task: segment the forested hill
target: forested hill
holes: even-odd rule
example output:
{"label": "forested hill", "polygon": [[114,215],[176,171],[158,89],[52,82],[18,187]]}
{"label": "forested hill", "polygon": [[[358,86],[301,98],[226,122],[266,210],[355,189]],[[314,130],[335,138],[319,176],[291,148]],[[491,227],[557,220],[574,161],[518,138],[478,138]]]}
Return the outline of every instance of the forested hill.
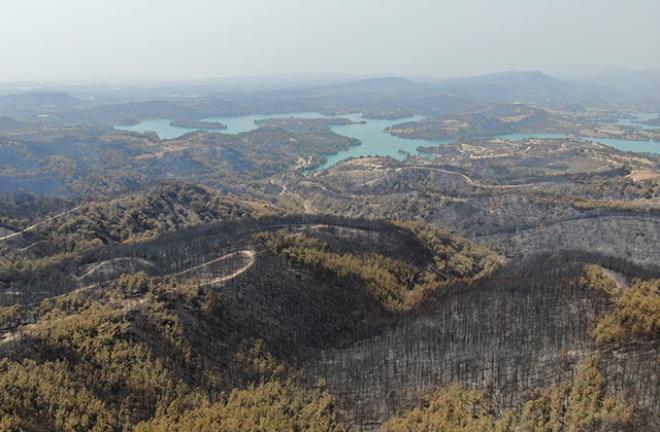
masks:
{"label": "forested hill", "polygon": [[[400,80],[372,80],[299,96],[297,111],[318,110],[332,116],[262,118],[240,133],[227,118],[227,133],[199,131],[164,140],[153,134],[111,129],[117,119],[169,118],[164,124],[219,129],[203,120],[224,102],[197,105],[197,98],[163,103],[138,102],[69,111],[63,122],[47,116],[36,121],[0,120],[0,378],[0,432],[81,432],[266,431],[655,432],[659,430],[660,258],[660,159],[655,155],[628,152],[564,134],[631,140],[649,139],[659,132],[632,128],[634,113],[567,109],[500,99],[500,81],[507,76],[486,79],[493,100],[484,104],[466,93],[459,97]],[[452,139],[441,146],[414,142],[396,157],[365,154],[370,138],[347,133],[380,119],[415,115],[428,117],[395,124],[385,131],[408,138]],[[556,89],[569,96],[573,89],[534,74],[512,77],[521,84],[515,98],[543,100]],[[263,112],[277,102],[252,94],[258,110],[246,108],[234,114]],[[346,149],[357,155],[324,169],[319,167]],[[548,83],[548,93],[526,92],[527,81]],[[553,133],[545,138],[492,135]],[[73,116],[86,116],[85,125],[65,124]],[[173,117],[166,114],[180,104],[187,105]]]}
{"label": "forested hill", "polygon": [[[12,431],[188,431],[320,431],[371,430],[382,424],[383,431],[458,430],[470,432],[654,431],[658,383],[654,374],[658,339],[658,271],[602,256],[578,253],[546,255],[505,263],[489,250],[428,225],[320,216],[298,216],[235,220],[178,230],[146,241],[109,245],[52,263],[41,272],[22,271],[39,279],[25,282],[19,271],[4,273],[3,278],[14,278],[14,290],[47,290],[60,283],[70,292],[37,302],[0,308],[0,398],[1,429]],[[428,400],[419,397],[432,389]]]}
{"label": "forested hill", "polygon": [[101,202],[94,202],[82,206],[75,216],[62,223],[53,223],[48,234],[54,237],[65,236],[67,242],[86,241],[91,241],[96,245],[127,241],[133,241],[155,236],[162,233],[204,223],[263,215],[273,211],[263,204],[251,202],[223,194],[204,186],[177,181],[163,183],[147,190],[105,203]]}
{"label": "forested hill", "polygon": [[21,213],[21,218],[12,221],[13,234],[7,234],[0,244],[3,258],[0,262],[1,284],[5,287],[12,285],[10,274],[20,271],[29,272],[103,245],[143,241],[164,233],[206,223],[260,216],[272,213],[275,209],[268,204],[248,201],[224,194],[206,187],[177,181],[171,181],[115,200],[84,203],[74,207],[73,202],[38,199],[40,206],[52,211],[41,217],[42,222],[27,226],[35,221]]}

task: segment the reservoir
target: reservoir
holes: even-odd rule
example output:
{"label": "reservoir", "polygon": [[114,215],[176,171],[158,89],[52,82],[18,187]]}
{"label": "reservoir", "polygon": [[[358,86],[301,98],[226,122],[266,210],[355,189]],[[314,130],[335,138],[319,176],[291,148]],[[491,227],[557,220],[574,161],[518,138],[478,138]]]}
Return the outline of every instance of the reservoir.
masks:
{"label": "reservoir", "polygon": [[660,154],[660,141],[635,141],[612,138],[582,137],[577,137],[565,134],[539,133],[527,133],[523,134],[507,134],[498,136],[501,138],[512,141],[518,141],[532,138],[545,139],[562,139],[567,138],[585,140],[596,142],[615,148],[622,151],[628,151],[642,153]]}
{"label": "reservoir", "polygon": [[[215,131],[220,133],[235,134],[249,131],[257,128],[254,121],[270,118],[288,117],[307,118],[314,118],[323,117],[322,114],[314,112],[298,112],[294,113],[260,115],[259,114],[230,117],[213,117],[202,120],[209,121],[219,122],[227,126],[227,129]],[[117,129],[143,133],[149,131],[157,133],[161,139],[175,139],[187,133],[193,132],[200,129],[178,127],[169,125],[172,120],[166,119],[152,119],[142,121],[136,125],[124,126],[116,126]]]}
{"label": "reservoir", "polygon": [[[366,121],[366,123],[332,126],[334,132],[348,137],[360,139],[361,145],[327,156],[327,162],[313,171],[317,171],[328,168],[343,160],[353,157],[370,156],[388,156],[400,160],[404,159],[407,154],[419,155],[416,149],[421,146],[426,147],[442,145],[451,140],[435,141],[403,138],[391,135],[383,131],[388,127],[398,123],[422,120],[423,116],[416,116],[394,120],[380,119],[363,119],[360,114],[340,115],[356,122]],[[282,117],[315,118],[325,117],[321,114],[316,112],[298,112],[281,114],[259,114],[230,117],[213,117],[202,120],[221,122],[228,128],[218,133],[236,134],[246,132],[257,128],[255,121],[269,118]],[[135,125],[129,126],[118,126],[117,129],[139,132],[153,131],[162,139],[174,139],[197,129],[191,129],[171,126],[169,119],[154,119],[143,121]],[[633,141],[610,138],[600,138],[580,137],[585,139],[597,142],[625,151],[660,154],[660,141]],[[511,134],[499,136],[501,138],[516,141],[530,138],[549,139],[576,138],[565,134],[532,133],[530,134]]]}
{"label": "reservoir", "polygon": [[417,147],[437,146],[449,142],[449,140],[441,141],[433,141],[402,138],[383,132],[388,127],[397,123],[422,120],[423,116],[417,116],[394,120],[372,119],[363,119],[360,114],[341,115],[355,122],[362,121],[367,123],[332,126],[332,130],[338,134],[359,139],[362,144],[326,157],[327,162],[313,171],[319,171],[330,167],[341,161],[352,157],[369,156],[389,156],[395,159],[402,160],[407,154],[418,155]]}
{"label": "reservoir", "polygon": [[650,125],[643,123],[646,121],[658,118],[658,113],[640,112],[633,112],[635,113],[630,113],[633,118],[624,118],[618,119],[617,124],[623,126],[628,126],[636,128],[647,129],[655,129],[660,128],[660,126]]}
{"label": "reservoir", "polygon": [[[397,137],[384,132],[385,128],[397,123],[422,120],[423,116],[416,116],[394,120],[374,119],[363,119],[360,114],[349,114],[339,116],[357,122],[367,122],[346,125],[330,126],[335,133],[360,140],[361,144],[335,154],[327,156],[327,162],[314,171],[327,168],[347,158],[365,156],[388,156],[400,160],[404,159],[407,154],[417,155],[417,147],[422,146],[426,147],[440,145],[449,141],[435,141],[412,139]],[[232,117],[217,117],[207,118],[202,120],[219,122],[226,125],[227,129],[219,131],[219,133],[236,134],[246,132],[257,128],[255,121],[269,118],[284,117],[313,118],[325,117],[321,113],[314,112],[259,115],[251,115]],[[135,125],[127,126],[118,126],[117,129],[139,132],[153,131],[162,139],[175,139],[196,129],[191,129],[171,126],[169,119],[155,119],[143,121]]]}

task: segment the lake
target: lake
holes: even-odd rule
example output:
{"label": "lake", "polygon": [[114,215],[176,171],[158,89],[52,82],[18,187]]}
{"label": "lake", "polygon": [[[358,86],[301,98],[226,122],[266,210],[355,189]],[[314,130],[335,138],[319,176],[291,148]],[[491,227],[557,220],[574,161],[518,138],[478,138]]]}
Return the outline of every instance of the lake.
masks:
{"label": "lake", "polygon": [[151,119],[149,120],[144,120],[137,124],[128,126],[115,126],[115,129],[141,133],[148,132],[156,132],[161,139],[172,139],[177,138],[189,132],[195,131],[195,129],[176,127],[170,125],[171,120],[161,119]]}
{"label": "lake", "polygon": [[293,112],[295,113],[275,114],[256,114],[232,117],[215,117],[203,119],[206,121],[215,121],[226,125],[227,129],[220,131],[221,133],[236,134],[250,131],[257,128],[256,121],[271,118],[296,117],[297,118],[315,118],[324,117],[324,115],[317,112]]}
{"label": "lake", "polygon": [[[394,120],[376,119],[363,119],[360,114],[341,115],[353,121],[367,121],[363,124],[338,125],[330,127],[334,132],[345,136],[359,139],[362,144],[337,153],[327,156],[327,162],[313,171],[317,171],[331,167],[341,161],[352,157],[369,156],[388,156],[400,160],[404,159],[407,154],[419,155],[416,149],[421,146],[425,147],[436,146],[450,142],[450,140],[434,141],[403,138],[391,135],[383,131],[388,127],[397,123],[422,120],[423,116],[416,116]],[[255,121],[269,118],[282,117],[316,118],[325,116],[316,112],[298,112],[281,114],[259,114],[230,117],[217,117],[207,118],[202,120],[219,122],[226,125],[228,129],[216,132],[231,134],[243,133],[257,128]],[[128,126],[118,126],[117,129],[139,132],[153,131],[158,134],[161,139],[173,139],[195,130],[191,129],[171,126],[168,119],[153,119],[143,121],[136,125]],[[660,154],[660,141],[632,141],[608,138],[591,138],[587,137],[582,139],[586,139],[604,144],[625,151]],[[499,137],[514,141],[532,138],[547,139],[553,139],[572,138],[565,134],[537,133],[529,134],[510,134]]]}
{"label": "lake", "polygon": [[[407,153],[416,155],[418,146],[428,147],[440,145],[449,141],[434,141],[411,139],[397,137],[384,132],[385,128],[397,123],[422,120],[423,116],[416,116],[394,120],[368,119],[363,119],[360,114],[349,114],[340,116],[356,122],[366,121],[366,123],[332,126],[331,129],[336,133],[349,137],[359,139],[361,144],[335,154],[327,156],[327,162],[319,167],[315,171],[327,168],[347,158],[372,155],[387,156],[400,160],[404,159]],[[326,117],[318,112],[301,112],[294,113],[259,115],[251,115],[232,117],[218,117],[206,118],[202,120],[221,122],[228,128],[217,132],[231,134],[246,132],[257,128],[255,121],[270,118],[290,117],[307,118],[313,118]],[[117,126],[117,129],[139,132],[153,131],[162,139],[173,139],[195,130],[191,129],[171,126],[170,120],[164,119],[144,120],[138,124],[129,126]]]}
{"label": "lake", "polygon": [[[323,117],[322,114],[314,112],[298,112],[294,113],[259,115],[250,115],[230,117],[215,117],[202,119],[202,120],[219,122],[227,126],[227,129],[215,131],[221,133],[236,134],[249,131],[256,128],[255,121],[269,118],[284,117],[314,118]],[[177,127],[169,125],[172,120],[166,119],[153,119],[142,121],[136,125],[124,126],[117,126],[116,129],[124,130],[143,133],[149,131],[156,132],[161,139],[173,139],[200,129]]]}
{"label": "lake", "polygon": [[660,154],[660,141],[634,141],[611,138],[583,137],[576,137],[565,134],[539,133],[528,133],[524,134],[504,134],[497,137],[512,141],[518,141],[532,138],[545,139],[560,139],[569,138],[592,141],[613,147],[622,151],[628,151],[642,153]]}
{"label": "lake", "polygon": [[389,156],[395,159],[401,160],[405,158],[407,154],[418,155],[417,148],[421,146],[437,146],[449,142],[449,140],[435,141],[401,138],[389,134],[383,131],[388,127],[397,123],[422,120],[422,115],[394,120],[370,119],[363,119],[359,113],[340,116],[355,121],[366,121],[366,124],[355,124],[332,126],[331,129],[336,133],[346,136],[359,139],[362,144],[326,157],[327,162],[313,171],[317,171],[331,167],[341,161],[352,157],[367,156]]}
{"label": "lake", "polygon": [[636,118],[621,118],[617,120],[616,124],[623,126],[631,126],[636,128],[645,129],[656,129],[660,127],[653,125],[648,125],[640,122],[642,122],[654,119],[658,117],[658,113],[640,112],[629,113]]}

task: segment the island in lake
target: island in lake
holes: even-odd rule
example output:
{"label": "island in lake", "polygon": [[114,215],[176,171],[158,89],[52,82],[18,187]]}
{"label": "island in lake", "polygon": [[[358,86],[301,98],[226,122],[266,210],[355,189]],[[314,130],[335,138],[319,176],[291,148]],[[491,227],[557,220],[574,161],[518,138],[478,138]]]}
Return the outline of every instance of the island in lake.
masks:
{"label": "island in lake", "polygon": [[178,120],[174,120],[170,122],[170,126],[175,127],[195,129],[212,130],[225,130],[228,128],[225,124],[215,121],[196,120],[184,119],[180,119]]}

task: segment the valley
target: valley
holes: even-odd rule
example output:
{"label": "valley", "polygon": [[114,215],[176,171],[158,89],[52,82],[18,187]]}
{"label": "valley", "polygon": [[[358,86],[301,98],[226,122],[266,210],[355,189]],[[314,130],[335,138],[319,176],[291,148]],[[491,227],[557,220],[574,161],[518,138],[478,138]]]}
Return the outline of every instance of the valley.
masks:
{"label": "valley", "polygon": [[[637,122],[652,122],[660,106],[641,102],[633,106],[600,99],[545,75],[527,72],[429,83],[395,78],[377,78],[314,87],[198,95],[196,86],[172,97],[147,89],[159,99],[103,102],[29,93],[0,100],[0,164],[0,429],[15,431],[166,431],[183,430],[370,431],[453,430],[500,432],[656,431],[659,426],[660,236],[660,151],[658,130]],[[585,106],[573,105],[577,93]]]}
{"label": "valley", "polygon": [[[400,160],[408,154],[418,155],[417,148],[439,146],[457,138],[497,136],[509,140],[521,140],[533,138],[546,139],[569,139],[577,137],[611,146],[620,150],[644,153],[660,153],[660,134],[656,134],[653,128],[645,128],[642,123],[623,123],[623,126],[601,125],[584,126],[579,123],[572,124],[558,116],[554,119],[551,114],[531,110],[527,107],[514,105],[508,108],[515,110],[500,120],[492,118],[491,123],[481,129],[473,123],[488,121],[485,115],[481,121],[474,118],[459,126],[460,120],[449,118],[443,120],[445,129],[426,132],[422,129],[430,127],[433,120],[418,116],[403,118],[381,119],[365,118],[363,114],[344,114],[341,118],[325,117],[319,113],[293,113],[214,118],[209,120],[221,121],[229,125],[227,133],[243,133],[265,125],[300,131],[299,119],[318,120],[327,119],[334,133],[360,140],[361,144],[328,156],[327,161],[315,170],[325,169],[347,158],[366,156],[388,156]],[[165,120],[151,120],[121,129],[140,132],[156,132],[161,138],[172,139],[193,131],[193,129],[174,128]],[[203,122],[197,130],[205,130]],[[468,128],[462,132],[457,131],[462,127]],[[518,127],[515,122],[526,123]],[[633,131],[638,124],[640,129]],[[545,114],[549,119],[541,118]]]}
{"label": "valley", "polygon": [[[660,277],[659,267],[641,268],[625,260],[586,252],[544,254],[506,261],[489,250],[424,224],[402,224],[325,216],[291,216],[227,221],[185,229],[144,241],[93,248],[59,260],[40,271],[40,278],[50,282],[41,286],[28,282],[42,302],[25,297],[11,315],[4,312],[1,350],[39,363],[49,358],[49,349],[74,344],[64,360],[83,363],[98,348],[81,346],[67,338],[50,341],[49,331],[66,325],[72,336],[85,329],[74,321],[92,313],[110,322],[125,322],[136,343],[150,345],[163,336],[172,342],[156,342],[159,357],[168,356],[169,370],[192,386],[212,393],[235,386],[251,376],[278,376],[277,366],[261,366],[255,371],[225,350],[235,345],[233,340],[254,341],[258,357],[267,346],[269,363],[276,358],[298,370],[296,387],[313,389],[319,378],[336,399],[344,420],[360,429],[371,429],[396,413],[399,407],[414,407],[418,396],[442,383],[455,381],[499,389],[490,397],[503,409],[522,404],[528,391],[555,383],[582,359],[598,354],[600,369],[612,384],[608,392],[635,388],[635,407],[640,413],[658,410],[657,378],[638,381],[638,374],[654,378],[656,350],[652,333],[624,343],[615,352],[591,339],[591,324],[610,308],[610,294],[600,290],[600,280],[581,279],[588,265],[602,265],[605,282],[613,272],[623,279]],[[151,324],[155,318],[177,323],[177,334],[162,336]],[[131,408],[131,418],[140,419],[155,405],[156,400]],[[208,383],[193,370],[224,377]],[[178,364],[181,354],[195,365]],[[27,285],[14,285],[13,289],[28,293]],[[119,350],[116,335],[106,341]],[[109,403],[106,414],[112,418],[114,407]],[[132,384],[123,392],[139,391]],[[77,380],[74,369],[68,379]],[[203,336],[205,343],[193,342]],[[29,304],[42,305],[31,310]]]}

